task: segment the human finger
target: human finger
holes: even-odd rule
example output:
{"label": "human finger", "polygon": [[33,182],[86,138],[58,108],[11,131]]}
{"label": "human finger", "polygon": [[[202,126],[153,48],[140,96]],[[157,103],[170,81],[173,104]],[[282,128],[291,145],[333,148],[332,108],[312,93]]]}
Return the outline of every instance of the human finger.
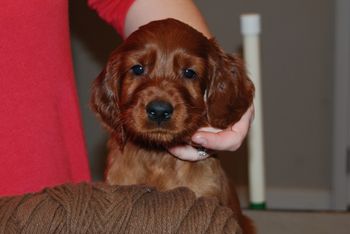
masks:
{"label": "human finger", "polygon": [[209,127],[202,128],[193,135],[192,140],[193,142],[202,146],[206,148],[217,150],[225,150],[234,151],[238,149],[241,145],[248,132],[250,126],[254,115],[254,106],[252,105],[241,118],[239,121],[227,129],[223,130],[218,129]]}

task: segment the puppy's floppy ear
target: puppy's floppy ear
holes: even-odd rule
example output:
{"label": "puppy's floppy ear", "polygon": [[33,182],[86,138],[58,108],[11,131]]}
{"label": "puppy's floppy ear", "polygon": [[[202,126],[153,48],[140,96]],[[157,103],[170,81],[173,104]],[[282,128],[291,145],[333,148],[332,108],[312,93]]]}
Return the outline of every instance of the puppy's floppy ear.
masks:
{"label": "puppy's floppy ear", "polygon": [[90,105],[92,109],[97,115],[107,129],[110,133],[112,138],[115,138],[122,149],[125,144],[125,138],[123,126],[121,120],[119,105],[119,97],[120,83],[120,75],[118,72],[118,60],[115,56],[110,58],[108,63],[106,67],[100,74],[93,83],[92,88],[92,94],[90,102]]}
{"label": "puppy's floppy ear", "polygon": [[237,122],[253,102],[254,92],[254,85],[248,77],[246,73],[242,59],[237,56],[232,56],[225,53],[213,39],[211,41],[213,45],[213,51],[210,55],[210,65],[212,68],[212,72],[207,91],[207,116],[209,123],[211,126],[223,129],[236,122]]}

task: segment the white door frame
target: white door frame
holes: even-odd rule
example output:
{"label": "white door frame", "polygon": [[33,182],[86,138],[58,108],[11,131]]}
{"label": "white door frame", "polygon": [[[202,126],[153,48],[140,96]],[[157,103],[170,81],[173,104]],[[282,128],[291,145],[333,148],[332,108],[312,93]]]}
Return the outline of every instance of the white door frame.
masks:
{"label": "white door frame", "polygon": [[350,7],[350,0],[335,0],[335,18],[334,57],[334,95],[333,124],[332,177],[331,200],[331,208],[337,210],[346,210],[350,200],[348,171],[348,154],[350,143],[349,133],[350,131],[350,73]]}

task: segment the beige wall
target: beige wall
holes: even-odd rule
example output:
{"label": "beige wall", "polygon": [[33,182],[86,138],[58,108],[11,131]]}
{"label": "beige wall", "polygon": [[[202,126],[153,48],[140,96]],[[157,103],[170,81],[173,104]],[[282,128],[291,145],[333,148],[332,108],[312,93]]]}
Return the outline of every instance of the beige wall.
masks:
{"label": "beige wall", "polygon": [[332,32],[332,1],[323,0],[319,1],[276,1],[272,0],[258,1],[220,1],[222,5],[215,7],[214,1],[198,1],[200,7],[205,15],[212,30],[226,50],[233,51],[240,45],[241,40],[239,32],[239,14],[247,12],[259,12],[262,17],[262,50],[263,94],[266,136],[267,176],[268,185],[275,186],[328,188],[330,183],[331,103],[332,75]]}
{"label": "beige wall", "polygon": [[[240,0],[202,1],[196,0],[199,6],[205,16],[212,31],[222,46],[229,52],[237,51],[240,47],[241,41],[239,30],[239,14],[247,12],[259,12],[262,17],[262,52],[263,92],[266,157],[267,186],[275,188],[319,189],[328,191],[330,187],[331,165],[331,98],[333,66],[332,62],[333,24],[333,1],[322,0],[318,1],[304,0],[285,1],[271,0],[260,1],[254,0]],[[110,51],[117,45],[119,40],[111,27],[105,25],[92,11],[88,10],[84,1],[71,1],[72,41],[77,81],[82,109],[87,142],[95,178],[100,178],[104,159],[104,134],[87,107],[89,86],[91,81],[100,71]],[[240,184],[244,184],[246,180],[246,159],[244,146],[235,157],[231,153],[221,154],[229,173]]]}

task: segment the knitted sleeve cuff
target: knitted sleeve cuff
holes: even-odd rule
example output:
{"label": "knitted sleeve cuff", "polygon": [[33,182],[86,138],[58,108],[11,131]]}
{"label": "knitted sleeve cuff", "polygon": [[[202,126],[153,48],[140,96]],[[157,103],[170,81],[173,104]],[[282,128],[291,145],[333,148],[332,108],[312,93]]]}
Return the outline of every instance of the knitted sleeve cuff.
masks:
{"label": "knitted sleeve cuff", "polygon": [[114,27],[121,36],[124,36],[124,30],[125,20],[128,10],[135,0],[88,0],[88,3],[91,8],[97,11],[99,16]]}

